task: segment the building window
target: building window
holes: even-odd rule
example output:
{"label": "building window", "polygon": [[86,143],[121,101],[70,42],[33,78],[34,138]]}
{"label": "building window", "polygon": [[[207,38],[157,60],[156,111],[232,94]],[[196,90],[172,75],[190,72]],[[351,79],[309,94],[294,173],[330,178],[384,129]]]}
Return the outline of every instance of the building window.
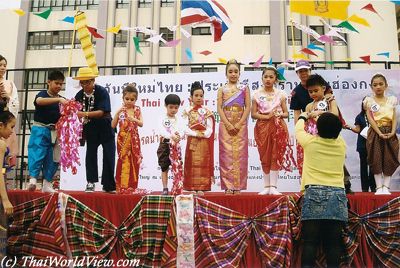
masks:
{"label": "building window", "polygon": [[292,45],[301,46],[302,44],[302,35],[301,30],[297,29],[298,28],[293,27],[294,36],[294,40],[293,41],[292,34],[292,28],[291,26],[287,26],[287,31],[288,45]]}
{"label": "building window", "polygon": [[[167,28],[160,28],[160,34],[164,34],[162,36],[162,38],[168,42],[173,40],[174,38],[174,32],[170,30]],[[165,46],[165,43],[164,43],[160,41],[160,46]]]}
{"label": "building window", "polygon": [[135,68],[135,74],[148,74],[150,73],[150,69],[148,68]]}
{"label": "building window", "polygon": [[210,27],[195,27],[197,28],[192,28],[192,35],[211,35],[211,31]]}
{"label": "building window", "polygon": [[33,70],[28,72],[28,88],[33,89],[43,89],[47,88],[47,71],[45,70]]}
{"label": "building window", "polygon": [[270,27],[268,26],[245,26],[244,29],[244,35],[269,35],[270,33]]}
{"label": "building window", "polygon": [[122,30],[117,33],[119,34],[115,34],[114,37],[114,47],[127,47],[128,39],[128,32]]}
{"label": "building window", "polygon": [[141,8],[151,7],[152,5],[152,0],[139,0],[138,3],[138,7]]}
{"label": "building window", "polygon": [[[71,44],[73,32],[72,30],[70,31],[57,31],[35,32],[28,32],[28,39],[27,50],[36,50],[67,49],[71,48]],[[75,35],[74,49],[81,48],[81,45],[77,35]],[[96,42],[92,39],[93,46]]]}
{"label": "building window", "polygon": [[192,73],[209,72],[216,72],[218,71],[217,67],[192,67],[191,70]]}
{"label": "building window", "polygon": [[244,67],[244,71],[262,71],[264,68],[265,67]]}
{"label": "building window", "polygon": [[119,9],[128,8],[130,4],[131,0],[116,0],[116,8]]}
{"label": "building window", "polygon": [[174,2],[176,1],[173,0],[161,0],[161,7],[172,7],[174,6]]}
{"label": "building window", "polygon": [[[320,35],[324,35],[324,26],[311,26],[309,27]],[[310,42],[320,42],[316,39],[311,35],[310,36]]]}
{"label": "building window", "polygon": [[137,32],[136,36],[139,38],[139,46],[142,47],[146,47],[150,46],[150,42],[146,41],[145,40],[151,37],[149,36],[151,35],[146,35],[146,34],[141,32]]}
{"label": "building window", "polygon": [[75,10],[84,10],[97,9],[99,4],[99,0],[77,0],[73,1],[69,0],[32,0],[31,2],[30,11],[33,12],[38,12],[46,10],[50,8],[54,11]]}
{"label": "building window", "polygon": [[126,75],[127,73],[127,69],[125,68],[113,68],[112,71],[113,75]]}
{"label": "building window", "polygon": [[173,73],[173,68],[171,67],[160,67],[158,70],[159,74],[172,73]]}
{"label": "building window", "polygon": [[346,46],[347,44],[348,38],[347,34],[343,33],[338,33],[342,36],[343,36],[346,41],[345,43],[343,40],[336,36],[332,36],[332,38],[335,42],[332,44],[335,46]]}

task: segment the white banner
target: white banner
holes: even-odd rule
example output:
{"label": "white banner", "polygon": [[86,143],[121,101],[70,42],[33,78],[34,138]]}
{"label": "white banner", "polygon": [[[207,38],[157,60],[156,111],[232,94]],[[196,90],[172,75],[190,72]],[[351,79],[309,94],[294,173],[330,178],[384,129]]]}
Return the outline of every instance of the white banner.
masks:
{"label": "white banner", "polygon": [[[144,125],[139,131],[143,158],[138,187],[149,190],[162,191],[161,177],[161,171],[158,165],[156,152],[159,144],[159,138],[157,134],[158,127],[157,123],[166,112],[164,105],[164,99],[167,94],[174,93],[181,97],[182,105],[180,112],[189,105],[190,89],[191,83],[197,80],[202,83],[205,91],[205,103],[214,113],[218,124],[220,119],[217,113],[217,89],[227,81],[224,73],[183,73],[178,74],[127,75],[123,76],[101,76],[96,79],[96,83],[103,86],[109,91],[110,95],[113,114],[122,104],[122,90],[125,84],[135,82],[139,91],[139,95],[136,104],[141,107]],[[377,70],[318,70],[313,73],[319,73],[331,84],[335,97],[344,117],[348,124],[353,125],[355,117],[361,110],[361,101],[364,96],[371,95],[370,80]],[[249,170],[247,191],[258,192],[263,188],[262,172],[253,133],[255,121],[249,118]],[[352,177],[353,190],[360,191],[359,158],[356,148],[357,135],[350,131],[343,129],[342,134],[347,144],[347,152],[346,165]],[[86,147],[80,147],[81,164],[76,175],[72,175],[70,171],[61,173],[61,189],[68,190],[84,190],[86,185],[85,164]],[[300,188],[298,170],[291,172],[281,172],[278,184],[278,190],[284,192],[297,192]],[[400,74],[398,70],[379,70],[387,78],[389,86],[387,94],[395,95],[400,99]],[[261,78],[261,70],[252,72],[241,72],[241,82],[247,83],[252,92],[262,85]],[[290,101],[290,94],[292,90],[299,81],[295,71],[285,71],[287,81],[279,83],[278,88],[285,90],[289,97],[288,104]],[[215,173],[216,183],[212,187],[212,191],[221,191],[220,186],[218,153],[218,127],[216,127],[215,154]],[[68,77],[66,85],[66,98],[73,98],[80,88],[78,82]],[[293,111],[291,111],[287,122],[290,134],[290,144],[295,145],[293,118]],[[400,189],[399,173],[395,172],[390,189],[395,191]],[[102,153],[100,148],[99,153],[99,175],[101,176]],[[186,144],[184,140],[180,143],[184,154]],[[168,187],[172,186],[171,176]],[[98,185],[96,189],[102,189]]]}

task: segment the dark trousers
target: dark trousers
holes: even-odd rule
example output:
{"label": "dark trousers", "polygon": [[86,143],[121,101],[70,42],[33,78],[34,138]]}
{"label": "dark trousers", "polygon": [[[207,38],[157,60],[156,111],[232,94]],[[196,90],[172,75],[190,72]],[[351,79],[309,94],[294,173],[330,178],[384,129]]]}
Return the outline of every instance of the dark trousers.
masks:
{"label": "dark trousers", "polygon": [[102,145],[103,151],[103,164],[102,177],[101,181],[104,190],[108,191],[112,191],[116,189],[114,174],[115,162],[115,153],[116,149],[115,144],[115,140],[113,139],[101,142],[95,142],[88,139],[87,141],[86,164],[86,171],[87,181],[91,183],[98,182],[98,154],[97,152],[99,145]]}
{"label": "dark trousers", "polygon": [[367,156],[367,152],[363,153],[359,152],[360,164],[361,187],[363,192],[368,192],[370,188],[372,193],[376,191],[376,185],[374,177],[374,173],[373,175],[369,166],[368,167]]}
{"label": "dark trousers", "polygon": [[321,240],[322,243],[327,262],[327,267],[339,267],[341,258],[343,251],[342,230],[344,222],[335,220],[304,220],[302,223],[302,231],[303,249],[302,253],[301,266],[306,268],[315,266],[316,260],[316,254]]}

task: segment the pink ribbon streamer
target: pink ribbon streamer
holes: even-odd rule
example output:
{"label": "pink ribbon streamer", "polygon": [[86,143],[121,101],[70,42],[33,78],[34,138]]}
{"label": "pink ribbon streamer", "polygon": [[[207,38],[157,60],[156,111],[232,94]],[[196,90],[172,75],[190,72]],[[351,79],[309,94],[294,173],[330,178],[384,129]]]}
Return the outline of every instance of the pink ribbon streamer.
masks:
{"label": "pink ribbon streamer", "polygon": [[69,168],[71,169],[73,174],[77,174],[77,169],[76,165],[80,165],[80,161],[78,149],[80,145],[79,140],[82,134],[83,126],[81,122],[78,117],[77,113],[81,110],[82,105],[78,102],[73,99],[63,104],[60,103],[60,112],[61,116],[59,120],[56,125],[57,135],[58,141],[61,151],[60,164],[64,172]]}

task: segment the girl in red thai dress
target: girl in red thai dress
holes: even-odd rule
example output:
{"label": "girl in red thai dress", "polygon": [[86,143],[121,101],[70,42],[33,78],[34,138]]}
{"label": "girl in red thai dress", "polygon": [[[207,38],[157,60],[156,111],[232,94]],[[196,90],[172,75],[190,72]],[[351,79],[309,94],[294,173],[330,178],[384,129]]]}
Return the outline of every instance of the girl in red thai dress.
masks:
{"label": "girl in red thai dress", "polygon": [[118,159],[116,169],[116,187],[117,193],[133,193],[137,189],[138,183],[140,165],[142,160],[142,156],[140,148],[140,141],[138,131],[138,126],[143,127],[143,121],[141,111],[139,107],[135,105],[135,103],[138,97],[138,92],[134,84],[130,84],[123,89],[123,107],[118,110],[112,121],[112,127],[115,128],[118,124],[119,130],[117,140],[117,147]]}
{"label": "girl in red thai dress", "polygon": [[185,110],[184,115],[188,120],[188,124],[185,132],[188,136],[185,155],[184,172],[184,179],[183,186],[184,190],[195,191],[199,194],[202,194],[202,191],[211,191],[211,185],[214,181],[214,136],[215,122],[213,113],[203,105],[204,95],[204,91],[199,81],[197,81],[192,84],[191,91],[191,96],[192,106]]}
{"label": "girl in red thai dress", "polygon": [[278,71],[272,66],[264,68],[262,75],[262,81],[264,86],[256,91],[252,99],[252,103],[251,114],[252,118],[257,120],[254,130],[254,135],[259,153],[263,172],[264,184],[264,190],[258,194],[265,195],[267,194],[276,195],[282,194],[277,190],[277,183],[279,172],[282,168],[288,143],[288,133],[287,126],[283,118],[288,118],[287,97],[284,91],[274,88],[274,84],[278,81]]}

